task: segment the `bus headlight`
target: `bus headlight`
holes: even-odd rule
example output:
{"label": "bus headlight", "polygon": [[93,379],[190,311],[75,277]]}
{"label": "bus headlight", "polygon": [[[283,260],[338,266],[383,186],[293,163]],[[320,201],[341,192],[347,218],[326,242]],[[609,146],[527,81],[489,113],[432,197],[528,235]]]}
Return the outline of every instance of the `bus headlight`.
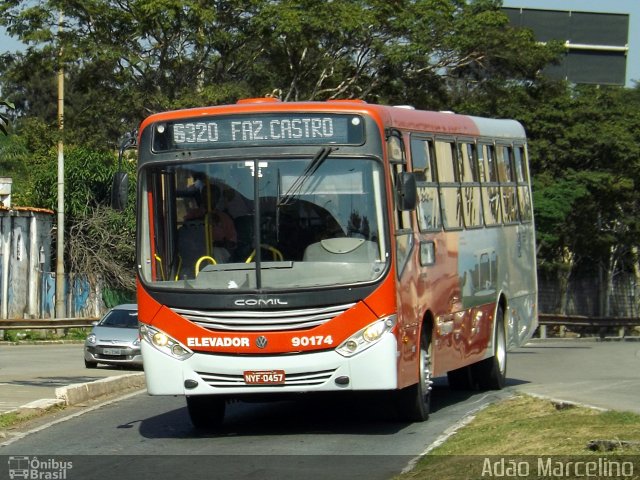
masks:
{"label": "bus headlight", "polygon": [[156,349],[170,356],[179,360],[185,360],[194,354],[193,352],[179,342],[163,332],[147,325],[141,324],[139,329],[141,338],[145,340]]}
{"label": "bus headlight", "polygon": [[383,337],[385,333],[390,332],[395,326],[397,322],[397,315],[391,315],[375,322],[362,329],[343,342],[336,350],[340,354],[346,357],[355,355],[365,350],[378,342]]}

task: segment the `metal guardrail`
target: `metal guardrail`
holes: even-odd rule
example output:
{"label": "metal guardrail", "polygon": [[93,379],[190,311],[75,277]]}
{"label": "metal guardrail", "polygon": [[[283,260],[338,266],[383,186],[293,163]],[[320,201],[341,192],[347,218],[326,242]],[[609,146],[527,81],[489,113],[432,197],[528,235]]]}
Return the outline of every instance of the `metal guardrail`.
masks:
{"label": "metal guardrail", "polygon": [[540,313],[538,316],[540,325],[580,326],[591,327],[627,327],[640,326],[640,318],[624,317],[590,317],[574,315],[564,315]]}
{"label": "metal guardrail", "polygon": [[39,329],[55,329],[76,328],[91,327],[93,323],[100,318],[87,317],[82,318],[67,318],[45,319],[0,319],[0,330],[16,330]]}
{"label": "metal guardrail", "polygon": [[562,330],[560,336],[564,336],[564,328],[571,327],[581,329],[588,328],[594,330],[599,334],[600,338],[604,338],[608,328],[618,328],[618,337],[623,338],[627,333],[626,328],[640,326],[640,318],[630,317],[592,317],[573,315],[547,314],[541,313],[538,315],[539,325],[539,334],[540,338],[547,338],[547,327],[559,326]]}

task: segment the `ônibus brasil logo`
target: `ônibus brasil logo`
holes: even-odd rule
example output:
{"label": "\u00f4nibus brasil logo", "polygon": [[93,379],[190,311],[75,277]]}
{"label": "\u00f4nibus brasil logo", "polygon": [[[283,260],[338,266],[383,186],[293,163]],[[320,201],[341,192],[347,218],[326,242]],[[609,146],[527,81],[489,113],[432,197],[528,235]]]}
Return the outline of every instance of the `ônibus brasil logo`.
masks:
{"label": "\u00f4nibus brasil logo", "polygon": [[68,461],[63,461],[51,458],[41,459],[37,457],[21,456],[9,456],[8,461],[9,476],[10,480],[17,479],[50,480],[67,480],[67,470],[72,469],[72,462]]}

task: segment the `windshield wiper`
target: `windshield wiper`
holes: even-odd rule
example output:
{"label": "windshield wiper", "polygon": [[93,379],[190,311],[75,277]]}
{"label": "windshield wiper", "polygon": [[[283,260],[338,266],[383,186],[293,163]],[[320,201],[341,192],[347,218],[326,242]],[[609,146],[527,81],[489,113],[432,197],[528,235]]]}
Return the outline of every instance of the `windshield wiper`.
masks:
{"label": "windshield wiper", "polygon": [[338,147],[322,147],[313,158],[304,170],[278,202],[277,206],[288,205],[293,198],[298,194],[305,182],[320,166],[329,155],[338,149]]}

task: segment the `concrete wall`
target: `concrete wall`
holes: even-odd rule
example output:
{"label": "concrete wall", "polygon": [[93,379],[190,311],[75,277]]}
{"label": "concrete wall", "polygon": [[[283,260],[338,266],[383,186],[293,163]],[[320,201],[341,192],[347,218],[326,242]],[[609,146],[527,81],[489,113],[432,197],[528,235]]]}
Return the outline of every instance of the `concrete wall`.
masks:
{"label": "concrete wall", "polygon": [[[52,232],[55,214],[49,210],[20,207],[8,208],[0,206],[0,318],[5,319],[38,318],[55,318],[55,274],[52,270]],[[65,304],[67,317],[99,317],[105,310],[99,285],[91,285],[86,276],[71,273],[66,275]]]}

